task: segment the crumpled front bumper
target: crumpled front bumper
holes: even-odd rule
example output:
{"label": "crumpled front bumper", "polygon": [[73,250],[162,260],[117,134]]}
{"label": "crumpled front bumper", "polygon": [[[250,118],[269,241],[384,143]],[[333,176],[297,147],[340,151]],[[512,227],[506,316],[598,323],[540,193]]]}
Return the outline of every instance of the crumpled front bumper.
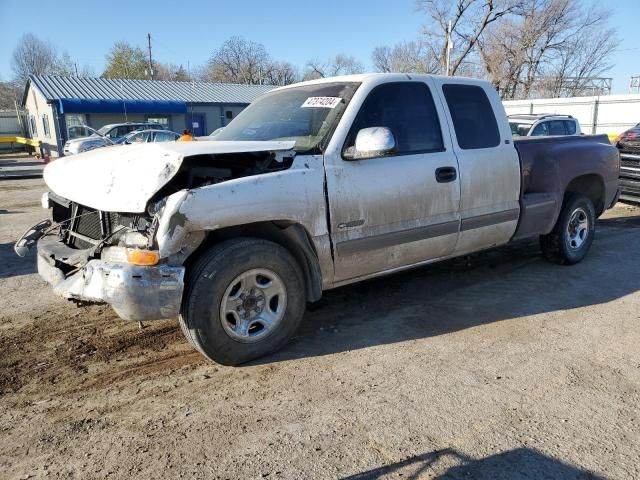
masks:
{"label": "crumpled front bumper", "polygon": [[60,246],[41,240],[38,244],[37,264],[39,275],[52,286],[55,293],[64,298],[90,302],[109,303],[119,316],[126,320],[148,320],[176,318],[179,313],[184,285],[184,267],[161,265],[151,267],[104,261],[93,259],[75,273],[67,275],[57,265],[54,251],[59,254]]}

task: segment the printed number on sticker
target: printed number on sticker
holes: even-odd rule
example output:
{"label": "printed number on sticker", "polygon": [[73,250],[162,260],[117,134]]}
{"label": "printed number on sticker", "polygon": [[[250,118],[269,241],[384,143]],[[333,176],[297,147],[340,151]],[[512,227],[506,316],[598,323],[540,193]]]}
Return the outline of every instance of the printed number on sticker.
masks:
{"label": "printed number on sticker", "polygon": [[334,108],[341,103],[341,97],[309,97],[304,102],[301,107],[304,108]]}

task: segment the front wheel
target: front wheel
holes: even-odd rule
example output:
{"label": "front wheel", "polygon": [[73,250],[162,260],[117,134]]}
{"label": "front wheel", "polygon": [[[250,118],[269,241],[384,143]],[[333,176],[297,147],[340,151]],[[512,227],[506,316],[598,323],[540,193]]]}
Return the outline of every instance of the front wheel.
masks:
{"label": "front wheel", "polygon": [[296,261],[288,251],[279,245],[260,239],[245,238],[229,240],[215,246],[194,263],[187,277],[185,296],[180,317],[181,327],[187,338],[204,356],[223,365],[238,365],[275,351],[285,344],[298,327],[304,312],[306,301],[303,275]]}
{"label": "front wheel", "polygon": [[565,198],[562,211],[554,228],[549,234],[540,237],[540,244],[544,255],[548,260],[558,264],[571,265],[580,262],[587,254],[594,239],[596,215],[592,201],[584,195],[570,192]]}

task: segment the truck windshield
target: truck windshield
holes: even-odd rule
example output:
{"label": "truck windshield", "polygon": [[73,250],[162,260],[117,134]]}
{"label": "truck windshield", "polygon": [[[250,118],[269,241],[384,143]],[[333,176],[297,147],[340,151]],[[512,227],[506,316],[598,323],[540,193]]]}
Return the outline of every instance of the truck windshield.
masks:
{"label": "truck windshield", "polygon": [[295,150],[300,153],[321,149],[321,144],[333,131],[346,107],[360,84],[351,82],[325,83],[293,87],[267,94],[259,98],[237,116],[234,120],[215,135],[215,141],[267,141],[271,140],[288,141],[295,141]]}

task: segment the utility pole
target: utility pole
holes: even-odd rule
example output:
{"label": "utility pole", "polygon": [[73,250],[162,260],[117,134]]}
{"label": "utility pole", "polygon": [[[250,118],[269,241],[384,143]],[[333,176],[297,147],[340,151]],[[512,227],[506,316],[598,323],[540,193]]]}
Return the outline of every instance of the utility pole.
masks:
{"label": "utility pole", "polygon": [[151,43],[151,36],[149,32],[148,34],[148,49],[149,55],[148,62],[149,74],[152,81],[153,79],[153,66],[152,62]]}
{"label": "utility pole", "polygon": [[75,72],[76,77],[78,77],[79,76],[78,71],[77,62],[74,62]]}
{"label": "utility pole", "polygon": [[450,53],[453,46],[451,40],[451,35],[452,25],[450,20],[447,25],[446,40],[446,50],[445,71],[445,75],[449,77],[450,71]]}

